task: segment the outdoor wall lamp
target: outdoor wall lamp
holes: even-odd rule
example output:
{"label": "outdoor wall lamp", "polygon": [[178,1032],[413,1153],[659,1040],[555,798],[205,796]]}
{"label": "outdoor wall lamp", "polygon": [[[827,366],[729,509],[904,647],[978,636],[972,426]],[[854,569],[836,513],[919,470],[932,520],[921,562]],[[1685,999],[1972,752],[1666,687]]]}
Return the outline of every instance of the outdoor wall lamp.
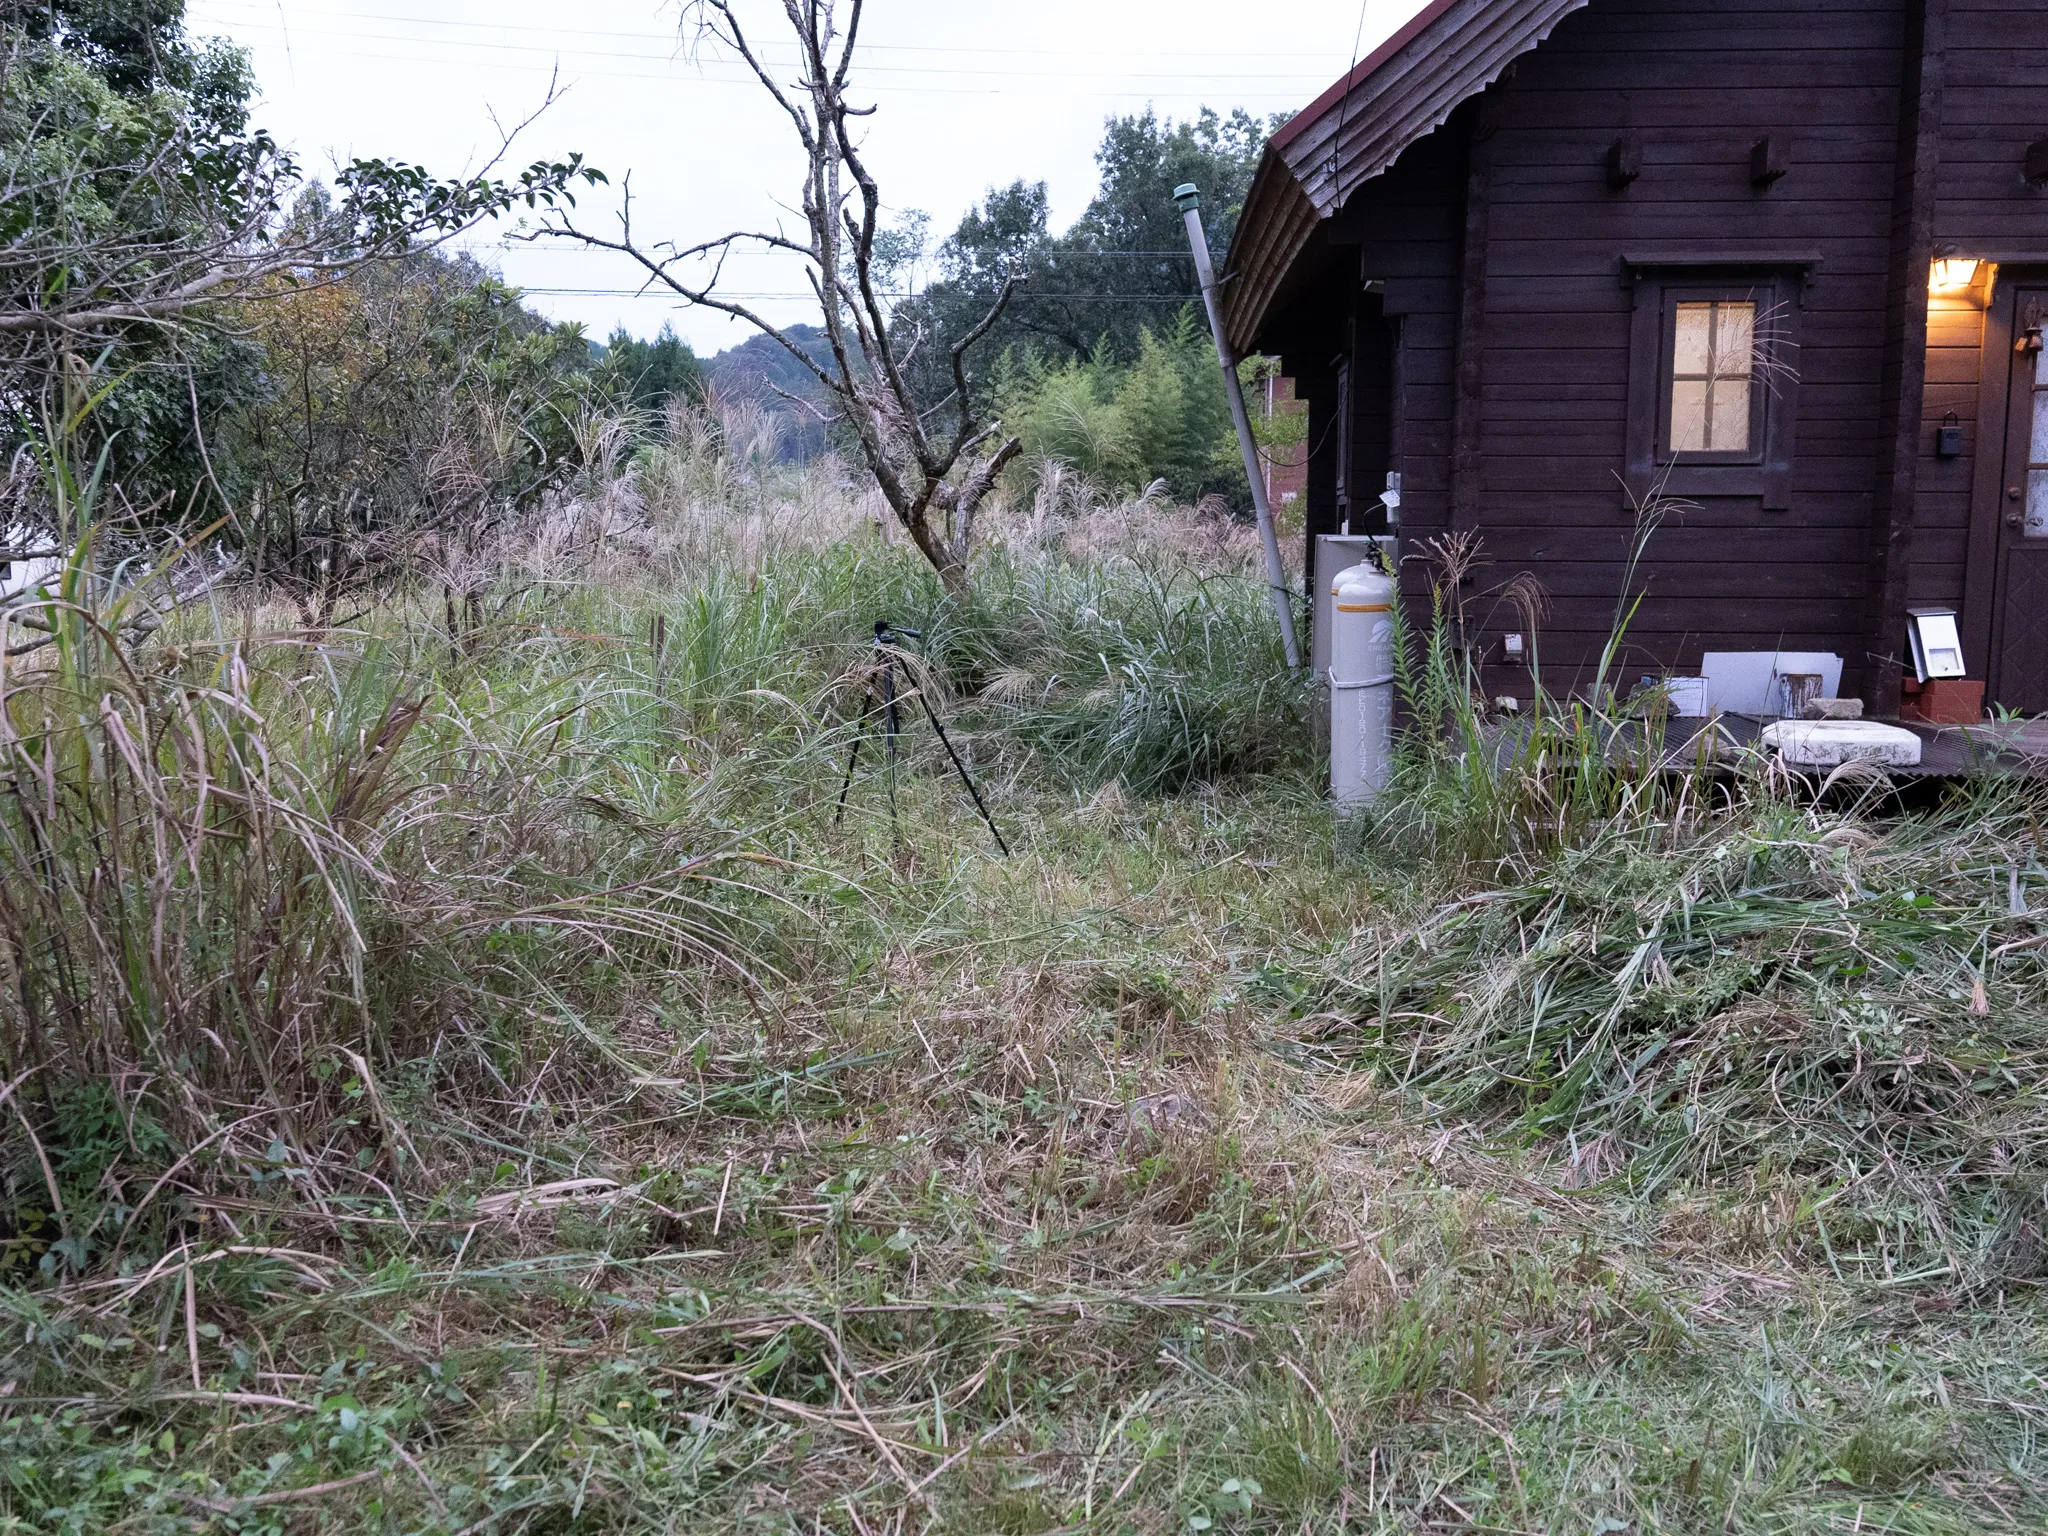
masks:
{"label": "outdoor wall lamp", "polygon": [[1933,291],[1941,293],[1954,293],[1969,289],[1975,284],[1982,264],[1979,259],[1950,256],[1945,256],[1934,259],[1930,285]]}

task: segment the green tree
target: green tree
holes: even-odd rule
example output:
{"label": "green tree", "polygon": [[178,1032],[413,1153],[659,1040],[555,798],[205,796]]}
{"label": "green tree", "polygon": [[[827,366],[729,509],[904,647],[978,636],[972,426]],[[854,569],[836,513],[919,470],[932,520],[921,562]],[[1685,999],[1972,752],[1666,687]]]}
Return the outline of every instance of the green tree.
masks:
{"label": "green tree", "polygon": [[402,161],[354,160],[336,176],[336,195],[308,209],[297,164],[248,119],[254,79],[240,49],[187,37],[182,0],[0,0],[0,409],[16,442],[67,395],[98,401],[84,425],[63,435],[88,464],[106,458],[111,507],[124,501],[137,521],[182,516],[223,486],[205,444],[206,429],[264,389],[255,350],[221,321],[249,298],[340,281],[366,262],[396,260],[521,202],[544,205],[568,196],[571,182],[602,179],[579,162],[536,163],[509,180],[490,173],[444,181]]}
{"label": "green tree", "polygon": [[183,34],[185,0],[0,0],[0,24],[24,41],[54,47],[84,65],[122,96],[141,96],[162,88],[189,93],[201,86],[214,50],[195,50]]}
{"label": "green tree", "polygon": [[[152,264],[149,247],[173,248],[205,224],[207,204],[235,223],[267,195],[265,186],[238,171],[267,150],[267,142],[245,136],[252,81],[244,54],[224,44],[193,45],[181,30],[182,2],[30,6],[16,1],[0,12],[0,229],[5,238],[0,277],[5,312],[56,303],[88,276],[95,251]],[[110,474],[131,504],[167,500],[204,480],[192,401],[212,415],[257,387],[255,350],[224,334],[139,325],[85,338],[77,360],[107,388],[84,433],[87,451],[111,449]],[[14,332],[0,383],[11,423],[33,421],[41,414],[61,351],[82,338]]]}
{"label": "green tree", "polygon": [[666,324],[652,342],[634,337],[622,326],[612,332],[602,362],[605,377],[616,398],[649,417],[659,417],[671,399],[701,400],[704,390],[704,369],[690,346],[675,333],[672,325]]}
{"label": "green tree", "polygon": [[[1029,346],[1054,361],[1092,358],[1106,344],[1110,360],[1126,365],[1137,361],[1144,333],[1161,333],[1200,290],[1172,189],[1190,182],[1203,189],[1210,241],[1219,258],[1230,240],[1265,142],[1281,119],[1261,120],[1238,108],[1227,116],[1206,108],[1190,121],[1162,119],[1149,107],[1144,113],[1108,119],[1097,155],[1100,189],[1079,220],[1062,236],[1050,233],[1045,184],[1020,181],[990,192],[938,250],[939,278],[915,303],[899,308],[898,321],[946,338],[978,319],[1011,272],[1022,271],[1029,280],[1008,308],[993,338],[996,346]],[[926,394],[943,394],[943,378],[922,380]]]}
{"label": "green tree", "polygon": [[1162,330],[1140,327],[1132,360],[1119,364],[1106,337],[1087,358],[1050,358],[1036,350],[1010,355],[998,390],[1007,425],[1019,434],[1030,460],[1059,459],[1108,488],[1135,494],[1160,481],[1173,499],[1189,503],[1214,494],[1242,509],[1250,497],[1236,449],[1226,396],[1205,326],[1186,305]]}

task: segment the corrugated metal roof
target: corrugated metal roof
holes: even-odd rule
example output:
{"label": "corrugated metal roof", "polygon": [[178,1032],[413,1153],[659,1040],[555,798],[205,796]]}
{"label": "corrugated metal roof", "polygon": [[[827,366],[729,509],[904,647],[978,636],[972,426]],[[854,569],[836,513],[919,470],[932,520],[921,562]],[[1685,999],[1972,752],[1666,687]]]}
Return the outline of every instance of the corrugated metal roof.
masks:
{"label": "corrugated metal roof", "polygon": [[1457,106],[1494,82],[1514,59],[1538,46],[1564,18],[1591,0],[1436,0],[1274,135],[1254,181],[1229,254],[1225,315],[1234,346],[1248,351],[1280,283],[1321,219],[1331,216],[1358,187],[1387,170],[1408,146],[1443,124]]}

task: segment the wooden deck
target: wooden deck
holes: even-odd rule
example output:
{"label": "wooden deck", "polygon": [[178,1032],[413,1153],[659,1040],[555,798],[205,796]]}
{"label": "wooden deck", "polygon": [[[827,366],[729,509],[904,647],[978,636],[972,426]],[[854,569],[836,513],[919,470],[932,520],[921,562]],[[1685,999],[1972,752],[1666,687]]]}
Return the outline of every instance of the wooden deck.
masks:
{"label": "wooden deck", "polygon": [[[1894,779],[1955,779],[1992,774],[2015,774],[2028,777],[2048,776],[2048,718],[2024,721],[1984,722],[1969,726],[1937,726],[1911,721],[1894,722],[1914,732],[1922,741],[1922,761],[1916,768],[1892,767],[1887,770]],[[1700,719],[1672,719],[1665,726],[1666,763],[1675,768],[1688,767],[1698,762],[1697,736],[1710,722]],[[1755,747],[1764,728],[1772,718],[1724,714],[1715,723],[1737,747]]]}
{"label": "wooden deck", "polygon": [[[1893,722],[1913,731],[1923,742],[1922,762],[1916,767],[1887,767],[1890,777],[1897,780],[1936,781],[1995,775],[2048,778],[2048,718],[2024,721],[1986,722],[1971,726],[1935,726],[1914,722]],[[1713,719],[1671,718],[1662,725],[1662,764],[1674,773],[1708,765],[1732,770],[1737,751],[1757,748],[1763,728],[1776,718],[1723,713]],[[1637,756],[1643,749],[1646,725],[1633,719],[1618,725],[1610,741],[1609,753],[1616,758]],[[1529,725],[1525,720],[1503,723],[1494,739],[1497,758],[1503,765],[1520,754]],[[1718,756],[1707,749],[1699,737],[1712,725],[1722,734]]]}

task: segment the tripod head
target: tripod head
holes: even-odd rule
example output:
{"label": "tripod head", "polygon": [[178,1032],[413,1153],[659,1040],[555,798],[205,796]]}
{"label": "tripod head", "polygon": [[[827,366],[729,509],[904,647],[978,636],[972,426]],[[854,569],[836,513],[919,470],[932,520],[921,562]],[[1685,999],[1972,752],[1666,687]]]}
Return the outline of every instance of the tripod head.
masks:
{"label": "tripod head", "polygon": [[919,640],[923,638],[921,630],[895,625],[885,619],[875,620],[874,631],[877,645],[887,645],[896,637]]}

